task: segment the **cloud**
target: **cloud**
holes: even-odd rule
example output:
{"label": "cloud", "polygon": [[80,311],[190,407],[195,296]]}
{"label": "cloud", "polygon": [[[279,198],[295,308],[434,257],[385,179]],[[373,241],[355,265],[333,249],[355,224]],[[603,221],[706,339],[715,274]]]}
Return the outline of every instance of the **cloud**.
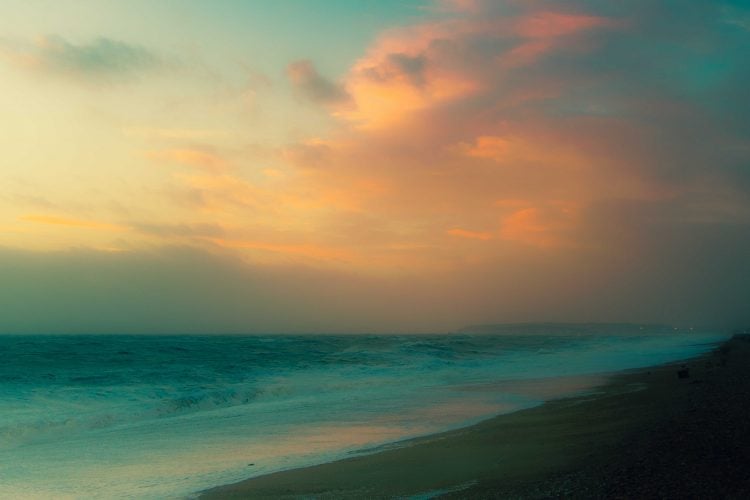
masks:
{"label": "cloud", "polygon": [[476,100],[489,91],[506,101],[547,98],[556,92],[556,81],[526,81],[519,85],[514,84],[515,75],[510,70],[527,67],[556,53],[563,53],[572,48],[578,49],[589,34],[608,27],[613,28],[619,23],[609,18],[580,11],[556,10],[552,7],[518,9],[513,2],[504,2],[501,9],[494,3],[472,3],[458,5],[458,14],[443,20],[394,30],[382,36],[352,68],[344,82],[353,103],[339,110],[336,115],[355,123],[362,128],[378,128],[391,127],[416,113],[464,100]]}
{"label": "cloud", "polygon": [[113,231],[125,231],[129,228],[121,225],[95,221],[75,219],[53,215],[25,215],[20,218],[20,221],[49,225],[77,228],[83,228],[96,230]]}
{"label": "cloud", "polygon": [[[205,252],[116,255],[95,264],[109,275],[107,287],[117,290],[116,268],[128,269],[126,276],[147,276],[155,268],[159,280],[127,284],[128,294],[113,296],[112,303],[126,303],[149,286],[177,297],[171,307],[178,319],[163,319],[138,300],[131,310],[154,322],[161,331],[215,323],[222,331],[369,328],[427,329],[471,323],[534,320],[684,322],[746,321],[750,212],[750,98],[746,89],[750,66],[746,53],[750,35],[743,23],[748,11],[740,2],[696,0],[686,4],[670,1],[601,2],[592,0],[496,1],[443,1],[438,16],[382,33],[336,83],[323,77],[308,60],[290,64],[287,72],[294,89],[328,109],[336,126],[257,156],[233,153],[231,170],[213,148],[195,146],[213,141],[211,130],[148,130],[173,145],[153,153],[157,159],[199,168],[174,169],[169,192],[180,205],[166,208],[163,222],[132,224],[134,236],[202,247]],[[76,268],[76,256],[45,255],[63,271]],[[26,256],[7,257],[8,269],[20,269]],[[199,294],[204,279],[210,292],[227,302]],[[80,297],[91,301],[101,294],[88,291]]]}
{"label": "cloud", "polygon": [[294,88],[307,98],[314,102],[321,104],[338,104],[348,101],[348,96],[344,89],[319,74],[319,73],[310,60],[298,60],[287,65],[287,75]]}
{"label": "cloud", "polygon": [[173,241],[177,238],[200,238],[198,239],[220,237],[225,235],[226,231],[221,225],[214,223],[167,224],[143,223],[131,223],[130,227],[145,234],[164,238],[169,241]]}
{"label": "cloud", "polygon": [[493,234],[489,232],[484,232],[472,231],[459,228],[452,228],[447,231],[447,233],[453,236],[470,239],[482,240],[484,241],[493,239]]}
{"label": "cloud", "polygon": [[219,129],[190,129],[168,128],[138,127],[128,127],[121,130],[126,137],[132,137],[146,139],[159,139],[187,141],[202,141],[213,140],[230,137],[236,133],[229,130]]}
{"label": "cloud", "polygon": [[554,248],[566,245],[575,244],[575,238],[579,236],[572,231],[578,222],[578,211],[574,202],[569,202],[561,204],[546,203],[514,211],[503,219],[501,225],[501,236],[506,240],[528,244],[544,248]]}
{"label": "cloud", "polygon": [[[408,317],[407,308],[399,304],[397,286],[408,291],[412,286],[407,283],[390,283],[335,271],[324,271],[302,266],[250,266],[228,255],[204,252],[184,247],[170,247],[155,251],[108,253],[79,250],[47,253],[23,252],[0,248],[0,278],[5,285],[0,290],[0,297],[7,312],[0,317],[0,331],[8,333],[181,333],[289,333],[373,331],[423,331],[432,327]],[[424,309],[424,305],[409,301],[412,308]]]}
{"label": "cloud", "polygon": [[284,148],[281,152],[282,157],[288,162],[301,168],[315,168],[324,167],[332,152],[330,146],[324,141],[312,139],[304,142],[291,145]]}
{"label": "cloud", "polygon": [[[461,213],[465,220],[495,220],[499,229],[507,215],[493,210],[494,199],[525,199],[527,215],[549,213],[548,201],[582,207],[601,199],[668,199],[678,194],[701,190],[710,177],[712,188],[734,198],[748,178],[740,166],[749,162],[747,145],[750,128],[727,103],[744,110],[750,99],[736,92],[749,66],[742,52],[749,36],[742,28],[728,29],[722,4],[696,1],[664,30],[661,22],[674,15],[667,2],[635,2],[630,8],[584,1],[508,2],[471,2],[447,18],[385,32],[353,66],[342,82],[352,100],[346,105],[334,106],[332,113],[349,128],[315,146],[304,142],[292,147],[294,164],[311,167],[325,163],[326,169],[317,173],[320,184],[342,186],[366,178],[390,187],[375,203],[398,218],[446,217],[449,210]],[[711,63],[719,56],[722,64]]]}
{"label": "cloud", "polygon": [[[420,275],[410,269],[385,277],[296,265],[251,265],[225,253],[210,253],[184,247],[170,247],[157,250],[110,253],[79,250],[39,253],[0,249],[0,296],[5,312],[0,318],[0,331],[8,333],[180,333],[266,333],[439,332],[454,331],[468,324],[527,321],[634,321],[734,327],[749,322],[745,291],[750,274],[747,262],[738,267],[735,252],[745,255],[750,251],[747,226],[704,226],[701,232],[690,226],[658,223],[643,228],[637,217],[626,218],[624,210],[616,209],[617,219],[609,215],[603,219],[607,224],[617,220],[621,228],[643,244],[635,254],[632,246],[617,253],[591,248],[582,257],[571,249],[555,252],[501,252],[503,266],[488,267],[480,262],[468,262],[460,269]],[[696,240],[716,245],[694,244]],[[684,249],[675,254],[675,245]]]}
{"label": "cloud", "polygon": [[320,261],[329,264],[333,261],[346,262],[350,261],[351,257],[349,253],[344,249],[313,244],[302,244],[298,243],[294,244],[272,242],[253,240],[231,240],[220,238],[216,238],[212,240],[216,245],[226,248],[268,252],[285,256],[289,255],[294,257],[300,256],[311,262]]}
{"label": "cloud", "polygon": [[228,170],[229,166],[228,162],[220,155],[209,148],[200,148],[192,147],[190,148],[176,148],[149,152],[147,156],[156,161],[173,163],[195,167],[211,172],[219,173]]}
{"label": "cloud", "polygon": [[[358,241],[348,262],[379,261],[378,249],[401,249],[391,260],[380,260],[397,269],[416,269],[421,261],[430,272],[463,271],[466,284],[507,299],[512,292],[491,282],[510,279],[526,288],[530,296],[495,308],[496,318],[535,319],[544,311],[570,312],[570,319],[700,318],[740,317],[738,302],[724,309],[714,298],[695,289],[706,278],[713,293],[744,294],[737,287],[719,282],[732,274],[747,276],[744,233],[750,225],[750,96],[743,90],[750,68],[745,52],[750,34],[740,22],[749,12],[736,2],[697,1],[678,11],[670,1],[599,2],[582,0],[551,0],[536,2],[443,2],[441,14],[433,20],[384,32],[352,66],[340,83],[351,99],[328,106],[339,127],[328,136],[310,138],[285,148],[283,158],[297,170],[289,185],[319,194],[320,211],[314,226],[329,241]],[[700,271],[700,260],[722,263],[721,279]],[[533,294],[571,295],[557,307],[548,296],[535,309]],[[690,288],[670,298],[668,283]],[[679,256],[680,265],[669,263],[669,255]],[[492,316],[491,307],[477,313]]]}
{"label": "cloud", "polygon": [[0,39],[0,58],[14,66],[35,72],[71,78],[93,83],[118,83],[132,80],[144,74],[165,68],[167,64],[163,59],[144,47],[104,37],[100,37],[86,43],[74,43],[59,35],[42,37],[34,42],[19,40]]}

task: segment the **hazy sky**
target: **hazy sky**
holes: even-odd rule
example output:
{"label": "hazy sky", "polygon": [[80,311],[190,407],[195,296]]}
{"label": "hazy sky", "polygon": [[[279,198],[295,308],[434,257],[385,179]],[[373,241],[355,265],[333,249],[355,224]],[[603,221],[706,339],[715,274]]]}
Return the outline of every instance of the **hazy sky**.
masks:
{"label": "hazy sky", "polygon": [[329,0],[239,1],[2,0],[0,43],[0,332],[155,332],[447,331],[473,323],[532,321],[621,321],[732,325],[750,323],[750,11],[747,1],[697,0]]}

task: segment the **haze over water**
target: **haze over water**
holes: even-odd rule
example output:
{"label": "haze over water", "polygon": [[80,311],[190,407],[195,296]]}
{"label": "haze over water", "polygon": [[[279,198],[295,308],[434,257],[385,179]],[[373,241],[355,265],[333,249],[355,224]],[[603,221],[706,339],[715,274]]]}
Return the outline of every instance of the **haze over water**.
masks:
{"label": "haze over water", "polygon": [[545,335],[538,335],[308,336],[0,336],[0,497],[173,498],[261,473],[325,461],[388,442],[465,425],[493,415],[537,405],[544,400],[589,389],[602,382],[604,373],[683,359],[708,350],[725,336],[713,333],[690,333],[605,327],[580,333]]}

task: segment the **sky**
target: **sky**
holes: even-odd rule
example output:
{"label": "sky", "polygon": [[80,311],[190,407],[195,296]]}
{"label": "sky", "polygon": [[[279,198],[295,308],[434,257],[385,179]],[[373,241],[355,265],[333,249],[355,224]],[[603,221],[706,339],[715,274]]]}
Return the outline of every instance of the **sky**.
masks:
{"label": "sky", "polygon": [[681,325],[735,327],[750,324],[750,26],[750,5],[740,0],[441,0],[119,1],[2,0],[0,27],[0,333],[180,333],[447,332],[472,324],[555,321],[667,323]]}

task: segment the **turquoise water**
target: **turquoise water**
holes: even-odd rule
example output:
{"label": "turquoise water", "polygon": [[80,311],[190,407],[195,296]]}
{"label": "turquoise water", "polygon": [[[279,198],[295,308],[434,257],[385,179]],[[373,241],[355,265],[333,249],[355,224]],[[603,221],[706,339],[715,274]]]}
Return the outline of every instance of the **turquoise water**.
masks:
{"label": "turquoise water", "polygon": [[605,334],[508,335],[388,336],[0,336],[0,498],[180,498],[209,487],[276,470],[325,461],[395,440],[465,425],[495,414],[533,406],[546,399],[585,389],[602,381],[593,375],[688,358],[709,350],[726,336],[712,333],[692,334],[642,331],[620,335],[610,329]]}

